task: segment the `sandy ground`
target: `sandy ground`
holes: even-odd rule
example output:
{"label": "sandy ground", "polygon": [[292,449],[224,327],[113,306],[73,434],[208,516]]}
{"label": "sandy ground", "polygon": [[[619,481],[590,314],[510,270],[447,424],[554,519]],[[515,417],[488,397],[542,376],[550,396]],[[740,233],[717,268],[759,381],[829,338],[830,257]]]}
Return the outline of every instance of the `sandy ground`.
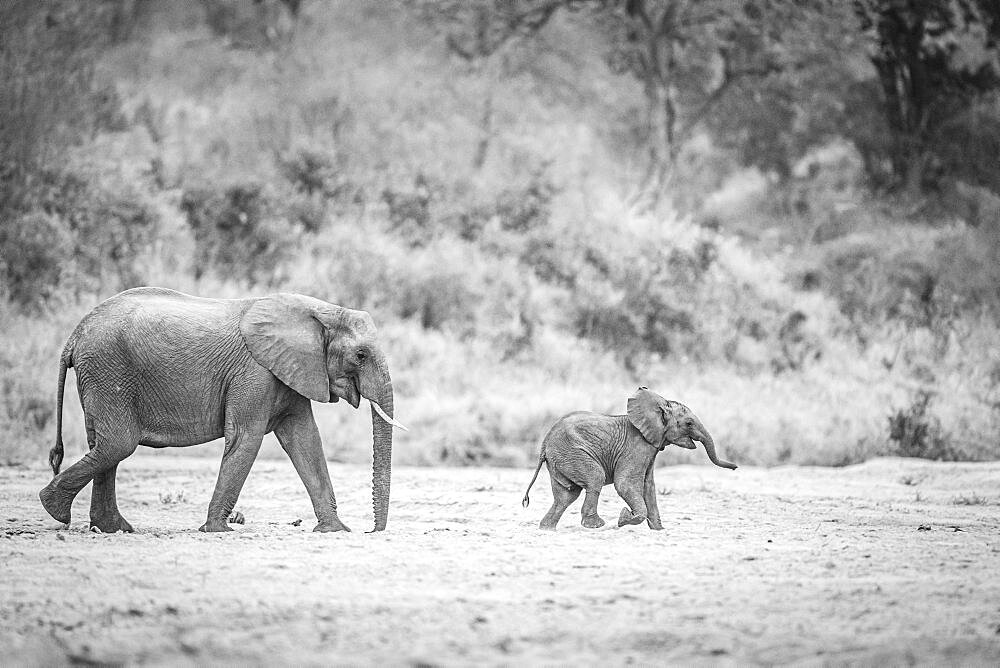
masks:
{"label": "sandy ground", "polygon": [[372,535],[367,468],[330,464],[343,520],[356,531],[349,534],[315,534],[308,498],[288,461],[257,461],[240,501],[249,523],[226,535],[198,533],[217,474],[217,462],[203,458],[136,455],[120,467],[118,488],[121,509],[139,533],[103,535],[87,532],[88,489],[78,498],[68,530],[46,516],[34,496],[49,478],[43,469],[0,469],[0,663],[123,663],[568,664],[580,661],[619,664],[999,664],[1000,653],[1000,464],[948,464],[886,458],[847,468],[720,469],[682,465],[657,470],[665,531],[612,527],[623,504],[610,486],[602,494],[601,513],[610,526],[594,531],[579,526],[579,501],[568,510],[555,534],[535,528],[551,499],[546,473],[541,474],[527,511],[519,505],[530,471],[489,469],[396,469],[388,532]]}

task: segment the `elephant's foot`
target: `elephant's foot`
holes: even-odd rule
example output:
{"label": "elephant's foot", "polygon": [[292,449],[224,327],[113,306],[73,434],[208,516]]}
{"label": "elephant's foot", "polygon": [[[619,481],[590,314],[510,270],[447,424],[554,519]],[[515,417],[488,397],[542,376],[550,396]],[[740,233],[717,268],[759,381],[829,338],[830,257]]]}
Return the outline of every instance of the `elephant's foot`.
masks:
{"label": "elephant's foot", "polygon": [[583,516],[582,521],[582,525],[586,528],[591,528],[595,529],[605,526],[605,521],[597,515],[593,514],[595,515]]}
{"label": "elephant's foot", "polygon": [[242,525],[245,524],[245,517],[243,513],[239,511],[233,511],[227,519],[227,523],[232,524],[238,524]]}
{"label": "elephant's foot", "polygon": [[127,533],[134,533],[134,527],[118,513],[108,514],[101,517],[97,517],[91,516],[90,527],[92,530],[96,528],[102,533],[115,533],[119,531]]}
{"label": "elephant's foot", "polygon": [[662,523],[658,522],[654,522],[651,520],[647,520],[648,527],[652,530],[664,530]]}
{"label": "elephant's foot", "polygon": [[313,529],[314,532],[337,532],[342,531],[351,532],[350,528],[343,524],[337,517],[331,520],[320,521]]}
{"label": "elephant's foot", "polygon": [[647,520],[646,515],[636,514],[628,507],[622,509],[618,521],[618,528],[627,525],[638,525]]}
{"label": "elephant's foot", "polygon": [[199,531],[204,532],[224,532],[233,531],[232,527],[229,527],[225,520],[212,520],[210,519],[199,528]]}
{"label": "elephant's foot", "polygon": [[39,492],[39,498],[44,509],[58,522],[65,524],[69,524],[71,520],[71,508],[74,497],[63,492],[58,489],[54,482],[51,482]]}

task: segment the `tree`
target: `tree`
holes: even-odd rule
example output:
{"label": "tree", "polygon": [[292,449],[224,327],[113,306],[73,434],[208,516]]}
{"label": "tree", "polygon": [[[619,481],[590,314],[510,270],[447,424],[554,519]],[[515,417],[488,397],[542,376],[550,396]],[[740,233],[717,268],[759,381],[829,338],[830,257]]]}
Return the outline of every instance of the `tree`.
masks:
{"label": "tree", "polygon": [[[875,183],[890,189],[902,189],[913,195],[937,187],[945,174],[967,179],[1000,192],[1000,167],[996,158],[1000,142],[1000,124],[997,120],[996,92],[1000,89],[1000,4],[992,0],[856,0],[854,6],[870,44],[869,57],[876,71],[881,96],[882,120],[887,142],[870,142],[864,147],[875,155],[867,157]],[[994,150],[981,151],[983,143]]]}
{"label": "tree", "polygon": [[113,87],[101,86],[95,75],[95,62],[111,35],[112,2],[79,3],[54,0],[10,0],[0,10],[0,216],[25,205],[24,200],[38,172],[52,162],[64,148],[86,138],[93,132],[119,119],[117,98]]}
{"label": "tree", "polygon": [[[796,3],[762,0],[735,2],[728,0],[484,0],[463,3],[455,0],[417,0],[424,16],[448,26],[446,42],[450,50],[471,64],[487,59],[518,39],[536,34],[561,10],[579,12],[594,21],[607,41],[607,62],[614,73],[631,75],[643,84],[646,112],[642,126],[643,144],[647,153],[646,166],[639,191],[657,202],[674,168],[681,145],[703,124],[715,107],[745,80],[760,79],[789,66],[788,53],[782,43],[782,30],[791,27],[807,13]],[[489,118],[490,103],[487,99],[484,126]]]}
{"label": "tree", "polygon": [[[422,21],[442,31],[448,51],[462,60],[470,70],[482,74],[485,70],[495,68],[503,69],[505,65],[492,63],[493,57],[519,38],[530,37],[543,28],[558,10],[568,3],[563,0],[407,0],[406,4]],[[476,169],[481,169],[486,160],[493,132],[494,103],[492,90],[487,90],[483,98],[480,122],[480,136],[472,162]]]}

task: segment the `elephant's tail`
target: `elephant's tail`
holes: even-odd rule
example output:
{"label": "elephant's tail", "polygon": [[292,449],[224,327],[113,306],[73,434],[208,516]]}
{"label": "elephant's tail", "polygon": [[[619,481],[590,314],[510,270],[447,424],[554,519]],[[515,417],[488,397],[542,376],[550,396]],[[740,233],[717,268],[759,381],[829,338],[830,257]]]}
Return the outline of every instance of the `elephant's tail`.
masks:
{"label": "elephant's tail", "polygon": [[60,357],[57,393],[56,432],[56,443],[49,452],[48,460],[54,475],[58,475],[64,456],[64,447],[62,437],[63,401],[65,382],[67,369],[73,366],[72,358],[74,337],[71,337],[64,348]]}
{"label": "elephant's tail", "polygon": [[545,460],[545,456],[544,445],[540,454],[538,463],[533,476],[527,488],[524,496],[522,500],[522,507],[527,508],[530,503],[529,494],[530,490],[537,478],[539,472]]}

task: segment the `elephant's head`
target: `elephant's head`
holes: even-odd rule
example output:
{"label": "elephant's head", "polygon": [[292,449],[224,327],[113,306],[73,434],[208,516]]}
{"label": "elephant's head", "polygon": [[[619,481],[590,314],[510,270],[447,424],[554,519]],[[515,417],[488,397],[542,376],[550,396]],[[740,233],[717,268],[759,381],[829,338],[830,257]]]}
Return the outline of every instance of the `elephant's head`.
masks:
{"label": "elephant's head", "polygon": [[357,409],[363,397],[371,402],[373,426],[373,503],[376,531],[384,530],[387,520],[391,470],[392,426],[403,427],[393,420],[393,387],[384,353],[378,345],[374,323],[367,312],[348,309],[302,295],[283,293],[256,300],[241,318],[240,331],[253,358],[294,391],[314,401],[335,402],[342,398]]}
{"label": "elephant's head", "polygon": [[703,444],[710,460],[716,465],[724,468],[737,469],[735,464],[719,459],[716,454],[714,441],[699,419],[684,405],[674,401],[669,401],[644,387],[640,387],[634,395],[628,399],[627,406],[628,419],[640,432],[646,441],[662,450],[669,443],[688,449],[695,449],[695,440]]}

